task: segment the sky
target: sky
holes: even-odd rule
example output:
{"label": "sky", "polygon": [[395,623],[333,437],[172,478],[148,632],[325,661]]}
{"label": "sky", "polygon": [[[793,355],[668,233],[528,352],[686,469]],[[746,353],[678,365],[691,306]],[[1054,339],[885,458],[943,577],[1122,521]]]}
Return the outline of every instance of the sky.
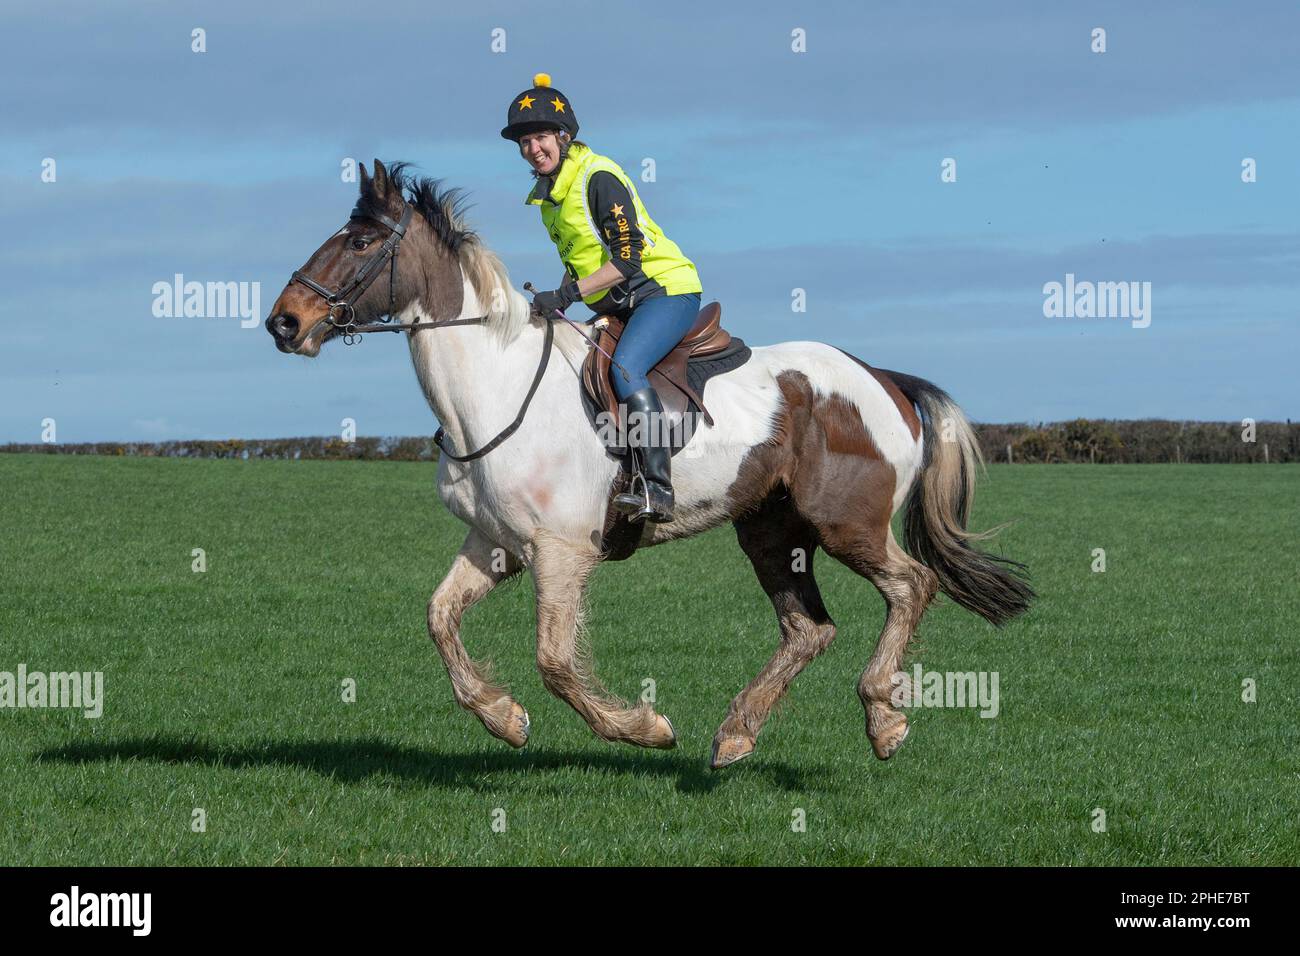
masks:
{"label": "sky", "polygon": [[[725,327],[752,345],[815,339],[940,384],[979,422],[1033,422],[1083,418],[1300,419],[1300,10],[1300,2],[1020,2],[634,3],[618,0],[556,4],[411,2],[211,3],[204,2],[0,2],[0,322],[0,442],[37,442],[50,418],[62,443],[338,434],[344,416],[364,435],[429,435],[436,426],[398,336],[373,336],[356,348],[333,341],[316,361],[280,354],[260,322],[292,273],[347,217],[357,188],[339,175],[343,161],[404,160],[470,194],[470,223],[504,259],[516,287],[552,288],[561,268],[535,208],[522,203],[533,181],[513,146],[499,136],[508,103],[542,70],[574,105],[583,140],[627,169],[652,217],[698,266],[706,300],[721,301]],[[157,317],[154,285],[184,280],[245,283],[261,291],[259,320],[246,329],[239,317]],[[1129,281],[1149,293],[1149,320],[1045,315],[1046,285]],[[641,181],[644,159],[654,159],[655,181]],[[192,50],[194,29],[204,30],[205,53]],[[792,310],[793,290],[804,289],[805,311]],[[1243,182],[1244,160],[1254,160],[1255,182]]]}

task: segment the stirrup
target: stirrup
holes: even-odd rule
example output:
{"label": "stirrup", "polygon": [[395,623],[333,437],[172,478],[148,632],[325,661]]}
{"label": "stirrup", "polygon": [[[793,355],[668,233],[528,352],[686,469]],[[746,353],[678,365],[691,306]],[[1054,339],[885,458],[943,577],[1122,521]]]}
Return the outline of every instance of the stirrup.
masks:
{"label": "stirrup", "polygon": [[[651,506],[649,486],[643,474],[639,471],[633,474],[628,490],[615,497],[612,504],[616,511],[628,516],[630,521],[634,523],[646,520],[656,523],[670,523],[673,519],[672,507],[665,511],[656,510]],[[637,495],[634,490],[639,481],[642,493]]]}
{"label": "stirrup", "polygon": [[633,516],[632,520],[647,520],[653,523],[661,524],[670,523],[674,520],[673,509],[671,508],[665,511],[657,511],[650,508],[647,500],[647,507]]}
{"label": "stirrup", "polygon": [[[640,512],[649,512],[649,494],[648,487],[642,471],[638,470],[633,473],[627,489],[616,496],[612,503],[616,511],[630,516]],[[635,489],[639,481],[641,488],[641,494],[637,494]]]}

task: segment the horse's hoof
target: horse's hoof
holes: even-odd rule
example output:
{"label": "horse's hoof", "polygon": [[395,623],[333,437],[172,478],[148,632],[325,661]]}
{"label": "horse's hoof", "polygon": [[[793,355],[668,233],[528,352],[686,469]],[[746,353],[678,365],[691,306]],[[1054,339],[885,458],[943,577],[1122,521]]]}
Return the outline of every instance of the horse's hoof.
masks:
{"label": "horse's hoof", "polygon": [[522,747],[528,742],[531,723],[529,714],[522,706],[516,703],[514,706],[519,713],[515,715],[523,741]]}
{"label": "horse's hoof", "polygon": [[526,710],[517,702],[511,701],[510,712],[502,731],[498,736],[513,747],[517,749],[523,748],[529,741],[530,718]]}
{"label": "horse's hoof", "polygon": [[657,715],[656,737],[650,745],[656,749],[673,749],[676,745],[676,734],[670,720],[665,715]]}
{"label": "horse's hoof", "polygon": [[756,747],[753,739],[737,736],[727,736],[714,739],[709,769],[718,770],[735,763],[751,755]]}
{"label": "horse's hoof", "polygon": [[884,729],[878,729],[874,735],[869,733],[869,737],[875,754],[880,760],[887,760],[900,748],[910,732],[910,726],[905,715],[895,712],[896,720],[891,720]]}

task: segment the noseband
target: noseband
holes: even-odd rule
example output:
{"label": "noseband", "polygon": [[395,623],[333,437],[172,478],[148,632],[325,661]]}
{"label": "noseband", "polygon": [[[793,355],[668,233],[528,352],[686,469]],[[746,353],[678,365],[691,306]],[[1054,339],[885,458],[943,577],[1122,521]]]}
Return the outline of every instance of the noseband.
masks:
{"label": "noseband", "polygon": [[294,271],[291,281],[298,281],[325,299],[329,309],[326,322],[341,332],[345,344],[355,344],[362,332],[379,331],[401,331],[401,326],[381,325],[377,327],[359,326],[356,321],[355,304],[373,283],[386,264],[390,270],[388,319],[393,319],[395,311],[395,268],[400,243],[412,218],[414,207],[406,202],[400,223],[381,213],[362,214],[359,208],[354,208],[349,221],[373,219],[390,229],[390,233],[376,253],[370,256],[350,281],[336,291],[330,291],[300,271]]}

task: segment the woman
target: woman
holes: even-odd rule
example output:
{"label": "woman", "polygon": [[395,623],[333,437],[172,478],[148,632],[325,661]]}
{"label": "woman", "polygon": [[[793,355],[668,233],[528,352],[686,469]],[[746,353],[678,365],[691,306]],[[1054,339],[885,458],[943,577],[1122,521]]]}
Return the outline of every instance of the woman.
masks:
{"label": "woman", "polygon": [[[648,215],[631,181],[618,165],[574,138],[579,128],[568,98],[551,87],[548,74],[536,74],[533,87],[512,99],[502,136],[517,142],[537,181],[525,202],[539,206],[544,226],[556,246],[567,273],[561,288],[535,295],[533,310],[547,319],[581,299],[597,314],[612,314],[627,321],[613,359],[626,370],[629,381],[613,375],[615,391],[626,410],[629,443],[639,455],[642,495],[625,493],[615,497],[614,506],[635,521],[671,522],[673,498],[670,476],[670,448],[658,442],[663,406],[646,375],[682,339],[697,319],[702,291],[696,268]],[[632,427],[639,413],[642,428]]]}

